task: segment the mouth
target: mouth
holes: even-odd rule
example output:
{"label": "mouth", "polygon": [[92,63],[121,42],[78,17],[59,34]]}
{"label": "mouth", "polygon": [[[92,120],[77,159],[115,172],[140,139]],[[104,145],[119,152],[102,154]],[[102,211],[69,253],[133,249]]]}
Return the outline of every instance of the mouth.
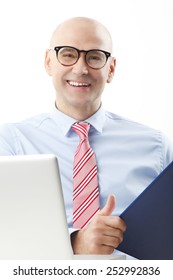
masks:
{"label": "mouth", "polygon": [[89,87],[92,85],[89,83],[83,82],[79,82],[75,81],[67,80],[67,82],[70,86],[77,87]]}

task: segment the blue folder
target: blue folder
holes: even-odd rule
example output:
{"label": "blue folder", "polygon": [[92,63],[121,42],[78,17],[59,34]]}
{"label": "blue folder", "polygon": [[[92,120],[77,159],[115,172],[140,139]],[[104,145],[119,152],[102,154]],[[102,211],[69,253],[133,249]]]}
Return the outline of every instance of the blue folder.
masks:
{"label": "blue folder", "polygon": [[124,235],[123,242],[119,245],[117,249],[138,259],[145,260],[173,260],[173,162],[171,162],[162,172],[127,208],[120,216],[126,223],[127,229]]}

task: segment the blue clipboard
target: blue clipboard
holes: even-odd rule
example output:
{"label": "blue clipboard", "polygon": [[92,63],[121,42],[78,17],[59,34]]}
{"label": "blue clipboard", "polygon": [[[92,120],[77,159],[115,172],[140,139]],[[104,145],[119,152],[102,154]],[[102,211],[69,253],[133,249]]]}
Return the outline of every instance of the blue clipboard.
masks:
{"label": "blue clipboard", "polygon": [[120,216],[125,222],[127,226],[127,229],[124,235],[123,242],[119,245],[117,249],[138,259],[145,260],[173,260],[173,162],[171,162],[160,174],[126,209]]}

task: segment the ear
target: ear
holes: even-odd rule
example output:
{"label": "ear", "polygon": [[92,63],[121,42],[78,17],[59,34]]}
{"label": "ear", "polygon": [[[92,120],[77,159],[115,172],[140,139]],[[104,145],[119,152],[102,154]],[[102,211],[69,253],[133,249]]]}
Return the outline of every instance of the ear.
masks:
{"label": "ear", "polygon": [[46,50],[45,57],[44,65],[47,73],[48,73],[49,77],[50,76],[52,75],[51,70],[51,62],[50,51],[48,50]]}
{"label": "ear", "polygon": [[116,59],[114,58],[112,58],[112,61],[109,67],[109,71],[107,81],[107,83],[110,83],[112,80],[115,72],[116,64]]}

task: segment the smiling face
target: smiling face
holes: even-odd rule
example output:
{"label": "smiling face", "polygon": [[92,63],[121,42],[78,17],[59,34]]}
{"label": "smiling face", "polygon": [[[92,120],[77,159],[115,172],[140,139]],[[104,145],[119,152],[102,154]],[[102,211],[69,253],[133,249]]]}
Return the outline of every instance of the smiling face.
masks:
{"label": "smiling face", "polygon": [[[45,66],[48,73],[52,78],[56,93],[56,105],[58,109],[68,115],[77,119],[85,119],[92,115],[99,109],[101,102],[101,95],[107,82],[111,82],[114,73],[115,65],[115,59],[110,57],[104,67],[97,70],[90,68],[85,61],[85,53],[81,53],[77,63],[71,66],[63,66],[57,59],[55,50],[48,50],[46,54]],[[98,49],[110,52],[112,51],[111,37],[105,27],[99,23],[91,19],[85,18],[73,18],[58,26],[52,37],[51,44],[51,48],[58,46],[70,46],[82,50]]]}

